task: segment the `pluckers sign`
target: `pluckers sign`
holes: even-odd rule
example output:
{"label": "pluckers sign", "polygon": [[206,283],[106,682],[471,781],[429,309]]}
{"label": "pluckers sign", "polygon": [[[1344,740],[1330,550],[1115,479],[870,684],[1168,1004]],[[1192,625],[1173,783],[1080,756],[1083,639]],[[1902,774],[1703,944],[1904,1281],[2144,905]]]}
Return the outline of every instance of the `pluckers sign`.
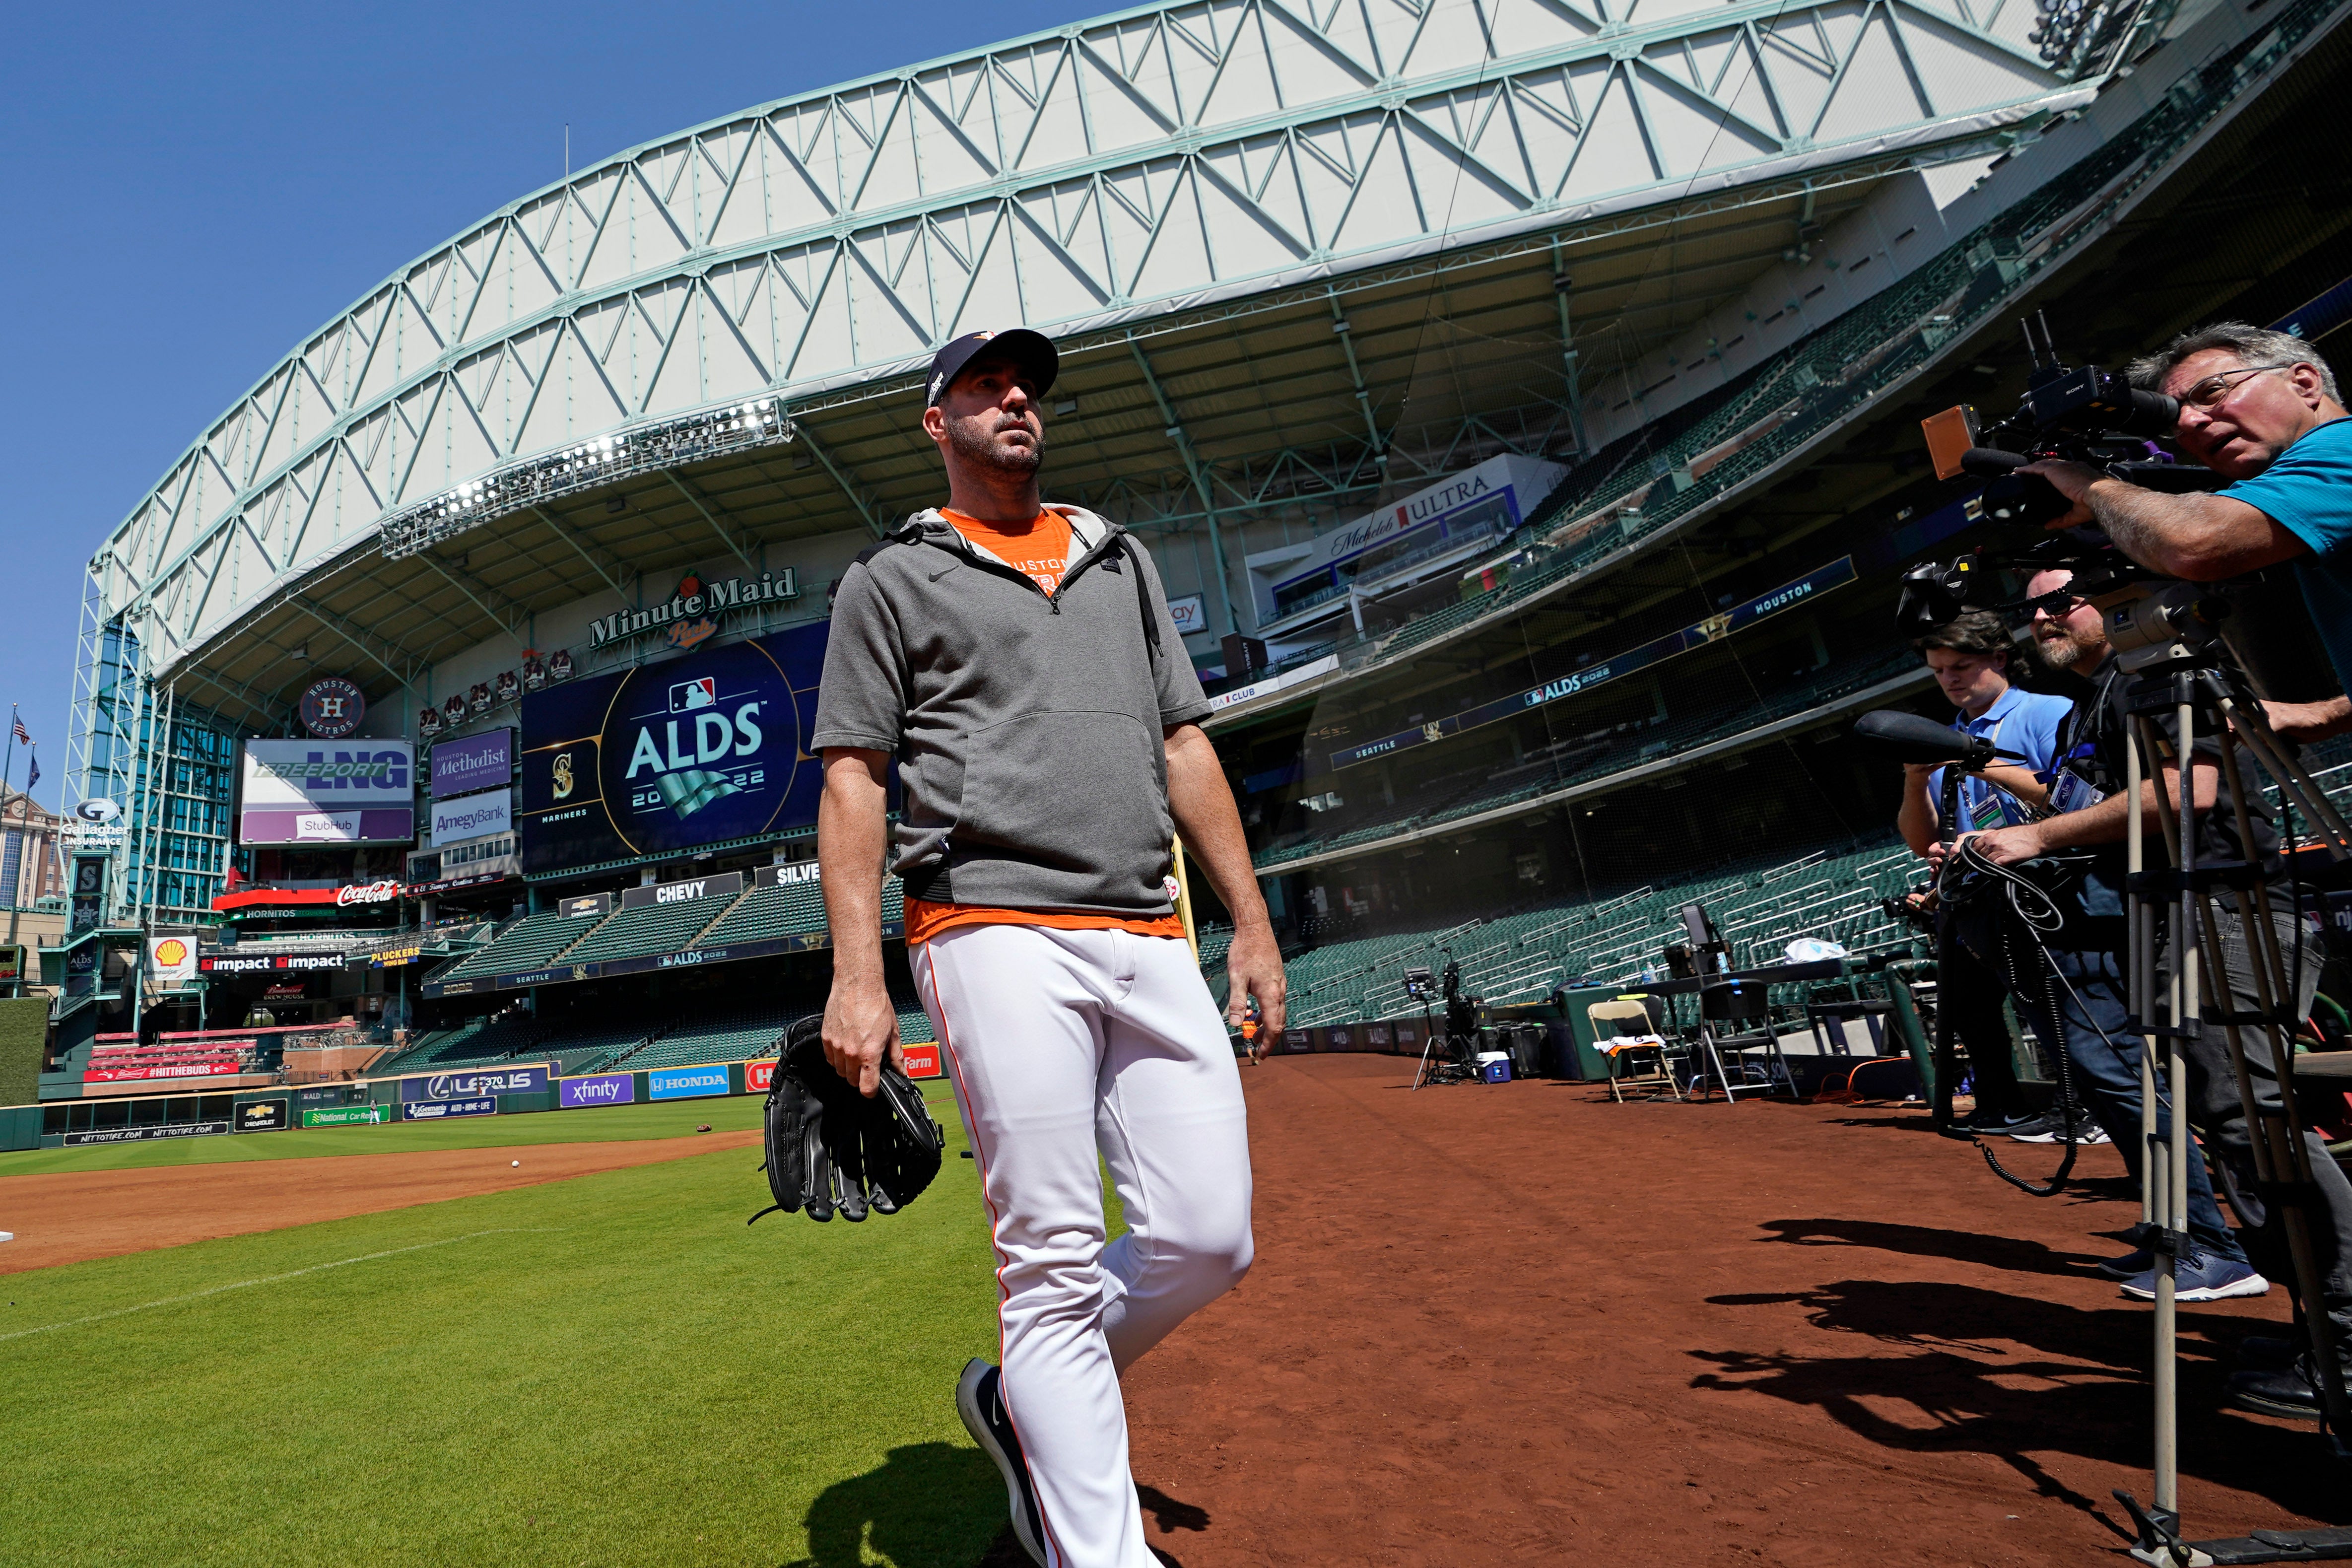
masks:
{"label": "pluckers sign", "polygon": [[623,609],[591,624],[591,650],[658,633],[679,649],[691,649],[717,634],[721,617],[734,610],[792,600],[798,596],[795,570],[788,567],[778,574],[761,572],[757,577],[739,576],[705,584],[693,574],[682,579],[667,602],[646,609]]}
{"label": "pluckers sign", "polygon": [[814,821],[820,766],[805,751],[823,663],[826,626],[820,623],[572,683],[529,696],[523,700],[521,797],[516,814],[526,874],[678,850],[759,836]]}

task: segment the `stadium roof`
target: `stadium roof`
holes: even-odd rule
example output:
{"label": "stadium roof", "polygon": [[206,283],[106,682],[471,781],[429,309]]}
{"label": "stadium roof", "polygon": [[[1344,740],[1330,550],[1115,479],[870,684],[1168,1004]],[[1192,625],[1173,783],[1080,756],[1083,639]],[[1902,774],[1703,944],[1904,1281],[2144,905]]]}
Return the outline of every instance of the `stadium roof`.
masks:
{"label": "stadium roof", "polygon": [[2065,88],[2028,46],[2031,6],[1918,3],[1585,6],[1551,0],[1358,5],[1231,0],[1152,5],[769,105],[626,153],[506,208],[397,273],[288,356],[194,444],[91,560],[96,615],[138,635],[148,673],[238,720],[270,723],[310,672],[289,652],[343,644],[353,674],[388,689],[556,603],[688,564],[756,561],[762,544],[885,523],[936,496],[935,459],[913,431],[916,378],[935,343],[971,327],[1027,320],[1067,345],[1052,429],[1054,489],[1145,526],[1208,531],[1305,496],[1358,504],[1395,477],[1444,472],[1502,449],[1562,451],[1571,437],[1562,310],[1624,364],[1664,344],[1895,171],[2047,111]]}

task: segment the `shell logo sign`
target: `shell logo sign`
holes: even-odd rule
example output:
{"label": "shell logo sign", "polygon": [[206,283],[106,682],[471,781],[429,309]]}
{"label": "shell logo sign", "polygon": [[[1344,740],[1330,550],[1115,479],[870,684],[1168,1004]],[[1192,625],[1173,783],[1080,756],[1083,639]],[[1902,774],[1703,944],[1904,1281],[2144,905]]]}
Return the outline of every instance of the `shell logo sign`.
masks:
{"label": "shell logo sign", "polygon": [[196,955],[193,942],[176,935],[151,939],[148,944],[148,981],[151,986],[170,987],[186,984],[194,976]]}

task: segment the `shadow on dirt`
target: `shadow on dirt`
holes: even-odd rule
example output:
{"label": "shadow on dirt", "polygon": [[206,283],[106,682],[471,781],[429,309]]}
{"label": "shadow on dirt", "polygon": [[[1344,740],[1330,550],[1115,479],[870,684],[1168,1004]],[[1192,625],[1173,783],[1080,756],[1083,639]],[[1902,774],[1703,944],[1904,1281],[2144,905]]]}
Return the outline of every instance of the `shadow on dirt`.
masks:
{"label": "shadow on dirt", "polygon": [[[904,1568],[1034,1568],[1006,1521],[1008,1499],[995,1465],[976,1448],[930,1442],[893,1449],[877,1469],[834,1484],[818,1496],[805,1518],[810,1553],[784,1568],[860,1568],[877,1555]],[[1137,1488],[1144,1513],[1161,1533],[1206,1531],[1211,1520],[1207,1511],[1146,1485]],[[1182,1568],[1179,1559],[1154,1547],[1154,1557],[1168,1568]]]}
{"label": "shadow on dirt", "polygon": [[[1691,1380],[1694,1389],[1748,1392],[1819,1409],[1858,1435],[1890,1451],[1925,1455],[1979,1452],[2006,1463],[2041,1493],[2099,1520],[2120,1537],[2128,1534],[2112,1504],[2074,1491],[2050,1473],[2034,1455],[2066,1454],[2139,1469],[2149,1462],[2149,1317],[2131,1307],[2086,1309],[1963,1285],[1847,1279],[1799,1292],[1709,1297],[1710,1304],[1730,1307],[1799,1305],[1815,1329],[1875,1342],[1854,1352],[1818,1356],[1698,1351],[1690,1353],[1713,1368]],[[2234,1363],[2229,1350],[2248,1331],[2276,1331],[2273,1325],[2185,1308],[2181,1313],[2181,1471],[2266,1499],[2285,1511],[2337,1524],[2352,1520],[2352,1504],[2311,1429],[2241,1415],[2221,1405],[2223,1380]]]}
{"label": "shadow on dirt", "polygon": [[[1947,1258],[2009,1271],[2066,1278],[2092,1278],[2097,1262],[2111,1254],[2105,1250],[2095,1253],[2059,1252],[2042,1243],[1983,1233],[1973,1233],[1918,1226],[1840,1218],[1769,1220],[1761,1225],[1769,1241],[1816,1247],[1861,1247],[1911,1256]],[[2115,1252],[2127,1250],[2118,1243]]]}

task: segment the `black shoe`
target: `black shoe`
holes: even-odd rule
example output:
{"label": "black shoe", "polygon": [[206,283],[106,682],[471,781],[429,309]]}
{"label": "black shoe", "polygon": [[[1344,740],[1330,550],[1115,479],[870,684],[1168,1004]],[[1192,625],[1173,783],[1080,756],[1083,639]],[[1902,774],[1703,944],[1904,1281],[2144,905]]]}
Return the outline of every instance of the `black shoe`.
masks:
{"label": "black shoe", "polygon": [[[2064,1140],[2066,1124],[2062,1114],[2052,1112],[2034,1118],[2032,1121],[2008,1128],[2006,1133],[2011,1140],[2024,1143],[2054,1144]],[[2087,1145],[2104,1143],[2109,1141],[2105,1131],[2086,1116],[2078,1116],[2074,1122],[2074,1143]]]}
{"label": "black shoe", "polygon": [[2225,1385],[2231,1403],[2260,1413],[2302,1419],[2316,1419],[2320,1414],[2320,1398],[2315,1388],[2298,1365],[2275,1370],[2238,1372],[2230,1375]]}
{"label": "black shoe", "polygon": [[1017,1540],[1032,1560],[1042,1567],[1047,1563],[1040,1512],[1017,1435],[1000,1398],[1000,1369],[976,1357],[963,1370],[957,1391],[957,1405],[964,1425],[981,1448],[995,1461],[1008,1486],[1012,1526]]}
{"label": "black shoe", "polygon": [[2236,1358],[2241,1369],[2268,1372],[2290,1369],[2294,1366],[2303,1347],[2300,1341],[2286,1337],[2264,1335],[2250,1335],[2239,1342]]}
{"label": "black shoe", "polygon": [[1956,1124],[1968,1131],[1982,1132],[2009,1132],[2035,1119],[2031,1112],[1993,1110],[1980,1105]]}

